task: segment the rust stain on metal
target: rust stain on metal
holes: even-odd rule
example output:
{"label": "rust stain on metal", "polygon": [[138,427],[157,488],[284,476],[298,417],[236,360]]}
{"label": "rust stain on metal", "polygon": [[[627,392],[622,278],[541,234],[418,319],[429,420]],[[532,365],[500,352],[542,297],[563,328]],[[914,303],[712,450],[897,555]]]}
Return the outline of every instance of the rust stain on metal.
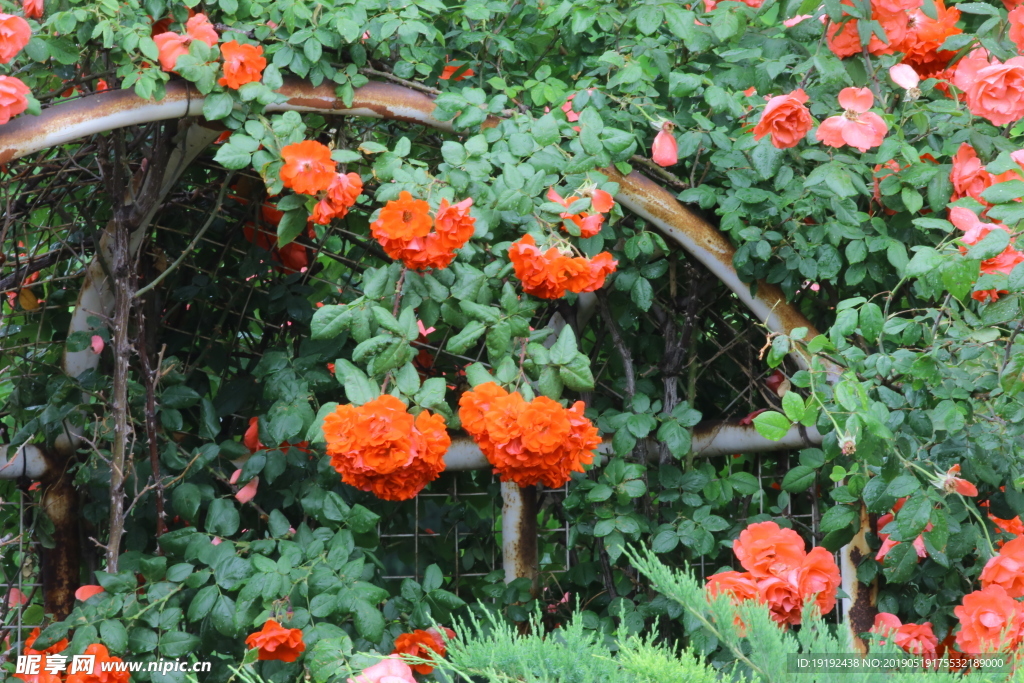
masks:
{"label": "rust stain on metal", "polygon": [[534,598],[538,597],[538,533],[537,525],[538,503],[536,486],[520,487],[520,493],[522,501],[522,514],[518,521],[519,541],[515,546],[517,573],[520,577],[525,577],[530,579],[532,583],[531,593]]}
{"label": "rust stain on metal", "polygon": [[[876,606],[878,587],[876,577],[869,586],[856,580],[853,585],[852,604],[847,614],[848,625],[854,647],[860,653],[865,655],[868,651],[867,643],[859,636],[873,628],[875,616],[879,613]],[[860,512],[860,529],[850,543],[850,559],[854,569],[858,566],[863,558],[869,555],[871,551],[866,538],[867,531],[871,528],[870,520],[866,507],[862,502]]]}
{"label": "rust stain on metal", "polygon": [[54,614],[58,620],[66,618],[74,608],[75,592],[79,586],[81,560],[79,542],[79,529],[78,494],[67,471],[69,463],[64,460],[50,457],[49,474],[42,482],[42,510],[54,524],[54,548],[43,548],[41,552],[41,576],[44,594],[44,608],[46,612]]}

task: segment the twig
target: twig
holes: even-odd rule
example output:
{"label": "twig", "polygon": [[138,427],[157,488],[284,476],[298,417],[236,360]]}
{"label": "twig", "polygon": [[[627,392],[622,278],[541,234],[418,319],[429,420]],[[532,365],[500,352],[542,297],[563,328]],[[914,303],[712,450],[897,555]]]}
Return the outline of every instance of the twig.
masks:
{"label": "twig", "polygon": [[216,203],[207,220],[195,236],[192,241],[182,252],[176,260],[154,279],[149,283],[135,292],[134,297],[139,299],[152,290],[184,261],[188,254],[195,249],[205,233],[210,227],[219,214],[230,183],[234,176],[233,171],[226,178],[219,193]]}
{"label": "twig", "polygon": [[636,383],[634,367],[632,357],[625,343],[620,329],[611,314],[607,301],[607,294],[599,289],[596,293],[600,312],[606,323],[614,345],[623,363],[627,399],[631,402],[636,390]]}
{"label": "twig", "polygon": [[369,67],[363,67],[358,71],[365,75],[383,78],[416,90],[430,94],[437,95],[441,94],[440,90],[412,81],[398,77],[390,73],[384,71],[380,71]]}

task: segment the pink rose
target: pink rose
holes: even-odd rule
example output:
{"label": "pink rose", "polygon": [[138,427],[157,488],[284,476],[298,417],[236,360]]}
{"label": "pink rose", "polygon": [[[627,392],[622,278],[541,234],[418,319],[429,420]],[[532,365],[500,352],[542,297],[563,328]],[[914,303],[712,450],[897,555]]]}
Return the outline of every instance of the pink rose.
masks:
{"label": "pink rose", "polygon": [[861,153],[881,144],[888,130],[887,126],[880,116],[869,111],[873,104],[874,96],[869,88],[845,88],[838,94],[839,103],[845,110],[842,115],[828,118],[820,125],[816,134],[818,140],[831,147],[841,147],[845,144],[857,148]]}

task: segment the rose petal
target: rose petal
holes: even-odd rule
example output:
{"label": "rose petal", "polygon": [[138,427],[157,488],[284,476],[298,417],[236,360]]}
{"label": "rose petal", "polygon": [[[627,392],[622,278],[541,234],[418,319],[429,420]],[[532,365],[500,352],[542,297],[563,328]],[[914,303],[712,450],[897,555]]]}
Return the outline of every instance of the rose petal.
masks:
{"label": "rose petal", "polygon": [[106,591],[101,586],[95,585],[83,585],[76,590],[75,595],[76,599],[84,602],[88,600],[92,597]]}
{"label": "rose petal", "polygon": [[104,348],[105,344],[103,338],[98,335],[93,335],[91,338],[91,347],[94,354],[100,354]]}

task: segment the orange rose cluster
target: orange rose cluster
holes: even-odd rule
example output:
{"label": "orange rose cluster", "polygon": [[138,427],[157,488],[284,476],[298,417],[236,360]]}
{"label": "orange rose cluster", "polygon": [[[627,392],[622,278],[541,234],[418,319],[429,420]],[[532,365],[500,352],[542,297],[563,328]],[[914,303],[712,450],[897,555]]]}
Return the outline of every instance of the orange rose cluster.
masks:
{"label": "orange rose cluster", "polygon": [[284,186],[298,193],[320,197],[309,220],[320,225],[325,225],[335,218],[344,218],[350,208],[354,206],[363,189],[362,178],[352,171],[346,174],[338,173],[329,147],[316,141],[308,140],[288,145],[280,149],[284,163],[280,170],[280,177]]}
{"label": "orange rose cluster", "polygon": [[[154,33],[153,40],[159,49],[159,60],[164,71],[174,72],[178,58],[189,53],[189,44],[194,41],[200,41],[212,47],[219,41],[219,36],[205,14],[194,14],[187,20],[185,34],[180,34],[166,30]],[[229,41],[221,46],[224,76],[218,80],[218,84],[236,90],[247,83],[259,81],[267,64],[261,45],[242,44],[236,41]]]}
{"label": "orange rose cluster", "polygon": [[342,405],[324,418],[323,431],[332,465],[345,483],[389,501],[399,501],[411,499],[444,470],[444,456],[451,443],[443,417],[424,411],[414,418],[398,398],[386,394],[361,406]]}
{"label": "orange rose cluster", "polygon": [[603,286],[607,276],[615,272],[617,263],[608,252],[603,252],[592,258],[567,256],[555,246],[541,252],[531,234],[527,234],[509,247],[509,256],[513,264],[516,276],[522,283],[525,292],[542,299],[559,299],[568,291],[576,293],[595,291]]}
{"label": "orange rose cluster", "polygon": [[402,191],[398,199],[387,202],[381,210],[379,218],[370,225],[372,233],[388,255],[393,259],[402,261],[408,268],[419,271],[445,268],[454,260],[457,250],[466,244],[474,233],[475,219],[468,214],[473,200],[469,198],[452,205],[446,199],[442,199],[436,213],[431,217],[429,204],[425,201],[416,199],[407,191]]}
{"label": "orange rose cluster", "polygon": [[735,604],[748,600],[754,600],[768,605],[773,619],[780,624],[800,625],[804,606],[811,596],[816,595],[815,603],[823,615],[835,607],[837,590],[841,582],[840,572],[831,553],[821,547],[815,547],[808,553],[803,539],[792,529],[781,528],[773,521],[750,524],[733,544],[734,553],[746,572],[727,571],[709,577],[706,588],[711,597],[727,593]]}
{"label": "orange rose cluster", "polygon": [[568,410],[552,399],[540,396],[527,403],[519,392],[510,393],[493,382],[489,382],[461,395],[459,415],[464,428],[479,446],[503,481],[511,481],[521,486],[532,486],[541,483],[550,488],[560,487],[568,481],[572,472],[584,472],[583,466],[592,462],[594,450],[601,442],[597,429],[584,414],[584,402],[578,401]]}

